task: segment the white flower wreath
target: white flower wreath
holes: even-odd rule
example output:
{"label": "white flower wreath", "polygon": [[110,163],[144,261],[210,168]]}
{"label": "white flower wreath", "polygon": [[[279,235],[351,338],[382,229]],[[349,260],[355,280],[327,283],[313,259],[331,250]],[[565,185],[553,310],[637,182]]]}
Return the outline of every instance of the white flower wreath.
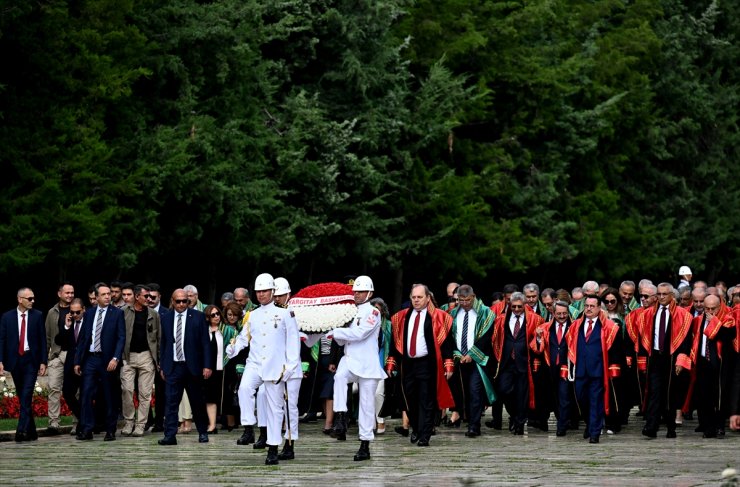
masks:
{"label": "white flower wreath", "polygon": [[305,333],[325,333],[343,325],[350,321],[356,316],[357,310],[356,305],[349,303],[340,303],[336,304],[314,305],[304,306],[306,305],[290,305],[289,309],[294,312],[295,318],[299,325],[299,329]]}

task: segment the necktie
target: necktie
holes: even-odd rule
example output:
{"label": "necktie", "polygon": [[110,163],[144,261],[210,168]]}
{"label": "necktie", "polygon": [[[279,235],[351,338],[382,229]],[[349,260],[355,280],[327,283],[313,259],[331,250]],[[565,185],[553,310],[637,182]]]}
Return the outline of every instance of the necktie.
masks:
{"label": "necktie", "polygon": [[178,314],[178,318],[177,323],[175,341],[176,339],[176,360],[180,361],[184,360],[183,354],[182,339],[182,314]]}
{"label": "necktie", "polygon": [[[562,323],[558,323],[557,335],[558,345],[560,345],[562,341],[563,335],[563,330],[564,326]],[[555,364],[558,365],[560,364],[560,351],[558,348],[558,352],[555,359]]]}
{"label": "necktie", "polygon": [[411,341],[409,349],[409,356],[413,358],[416,356],[416,343],[419,325],[420,319],[420,312],[417,312],[416,315],[413,328],[412,330]]}
{"label": "necktie", "polygon": [[665,338],[666,318],[666,309],[663,305],[661,308],[661,313],[659,323],[659,327],[658,350],[663,353],[663,347]]}
{"label": "necktie", "polygon": [[94,339],[94,352],[102,352],[101,344],[101,340],[103,324],[103,315],[104,311],[101,307],[99,310],[96,327],[96,331]]}
{"label": "necktie", "polygon": [[[702,333],[702,336],[705,343],[704,350],[705,354],[705,358],[708,360],[710,359],[709,342],[709,340],[706,335]],[[706,327],[710,321],[705,318],[705,323],[704,330],[706,330]]]}
{"label": "necktie", "polygon": [[467,341],[469,321],[469,313],[467,310],[464,315],[462,331],[461,346],[461,350],[462,355],[467,355],[468,349],[468,345]]}
{"label": "necktie", "polygon": [[25,352],[26,326],[25,313],[21,313],[21,327],[19,340],[18,353],[19,356],[24,356]]}
{"label": "necktie", "polygon": [[563,324],[558,322],[557,335],[558,344],[560,344],[562,340],[563,332]]}
{"label": "necktie", "polygon": [[587,328],[586,331],[585,338],[588,343],[589,339],[589,338],[593,330],[593,320],[588,320]]}
{"label": "necktie", "polygon": [[[520,331],[520,316],[516,314],[516,319],[513,332],[512,335],[514,339],[516,339]],[[513,346],[511,354],[511,358],[514,359],[515,357],[515,349]]]}
{"label": "necktie", "polygon": [[77,342],[80,328],[81,322],[79,320],[75,322],[74,333],[75,343]]}

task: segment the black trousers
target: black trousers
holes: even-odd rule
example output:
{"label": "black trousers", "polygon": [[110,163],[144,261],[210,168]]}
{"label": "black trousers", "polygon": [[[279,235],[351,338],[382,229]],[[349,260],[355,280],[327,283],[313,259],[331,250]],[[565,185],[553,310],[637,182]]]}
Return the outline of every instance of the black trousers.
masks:
{"label": "black trousers", "polygon": [[456,367],[453,377],[449,380],[455,403],[455,409],[468,424],[468,430],[479,432],[483,408],[487,401],[484,384],[475,362],[460,364]]}
{"label": "black trousers", "polygon": [[507,411],[511,418],[510,429],[522,429],[527,421],[528,413],[529,391],[529,380],[527,371],[519,371],[513,361],[509,361],[503,370],[499,372],[499,376],[497,380],[497,390]]}
{"label": "black trousers", "polygon": [[676,411],[683,404],[676,401],[676,391],[680,386],[672,364],[671,355],[667,352],[662,353],[654,350],[649,358],[647,376],[648,386],[645,416],[645,430],[657,431],[661,422],[665,423],[668,431],[675,431],[676,427],[675,419]]}
{"label": "black trousers", "polygon": [[78,420],[78,423],[81,418],[81,404],[78,396],[81,386],[81,377],[74,373],[73,362],[73,358],[68,354],[68,359],[65,364],[63,381],[62,394],[64,399],[71,411]]}
{"label": "black trousers", "polygon": [[696,381],[693,392],[698,415],[699,426],[707,433],[715,432],[719,429],[724,428],[725,418],[719,408],[720,386],[720,372],[719,367],[702,357],[697,357],[696,370]]}
{"label": "black trousers", "polygon": [[403,392],[407,413],[412,430],[416,433],[420,441],[429,441],[434,425],[436,415],[436,361],[433,355],[420,358],[404,358],[402,364],[402,376]]}

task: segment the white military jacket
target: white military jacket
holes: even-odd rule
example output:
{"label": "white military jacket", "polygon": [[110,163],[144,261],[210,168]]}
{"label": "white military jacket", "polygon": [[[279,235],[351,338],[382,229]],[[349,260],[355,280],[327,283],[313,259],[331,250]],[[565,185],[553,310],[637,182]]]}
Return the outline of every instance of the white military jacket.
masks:
{"label": "white military jacket", "polygon": [[284,381],[292,377],[302,377],[300,354],[300,343],[298,325],[291,311],[275,306],[272,302],[266,305],[262,305],[251,311],[249,318],[238,336],[234,345],[229,345],[226,350],[227,355],[232,358],[248,345],[250,349],[245,367],[257,369],[263,381]]}
{"label": "white military jacket", "polygon": [[340,361],[338,368],[346,367],[355,375],[362,378],[375,379],[383,379],[387,377],[380,364],[379,356],[378,337],[381,326],[381,317],[379,311],[368,302],[358,305],[358,311],[350,326],[346,328],[337,328],[327,334],[335,339],[339,345],[344,345],[344,355]]}

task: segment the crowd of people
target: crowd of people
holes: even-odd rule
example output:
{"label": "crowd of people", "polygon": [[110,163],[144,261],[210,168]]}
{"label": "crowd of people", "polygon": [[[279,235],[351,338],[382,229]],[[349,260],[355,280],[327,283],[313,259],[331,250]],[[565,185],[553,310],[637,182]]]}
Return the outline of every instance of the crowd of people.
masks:
{"label": "crowd of people", "polygon": [[629,421],[641,422],[643,435],[652,440],[664,426],[667,438],[675,438],[678,425],[697,414],[697,432],[704,438],[724,438],[726,425],[740,430],[740,287],[694,281],[687,266],[680,267],[680,284],[623,281],[618,288],[592,281],[570,290],[508,284],[485,304],[469,284],[449,283],[441,306],[425,284],[413,284],[407,302],[392,316],[385,301],[375,296],[372,278],[361,275],[350,282],[356,314],[343,325],[321,333],[301,331],[292,306],[289,281],[261,273],[254,282],[254,304],[246,287],[222,294],[220,305],[203,305],[193,285],[173,291],[168,307],[163,306],[158,284],[96,283],[83,301],[68,282],[59,286],[58,301],[45,316],[34,308],[35,295],[28,287],[17,291],[18,305],[0,319],[0,373],[11,372],[21,406],[15,441],[35,441],[38,436],[32,416],[31,397],[38,374],[48,376],[48,435],[59,434],[62,396],[75,417],[72,434],[80,441],[92,440],[95,433],[104,433],[104,441],[114,441],[117,435],[141,437],[149,430],[163,433],[159,445],[177,445],[177,435],[190,432],[194,422],[201,444],[220,431],[242,428],[237,444],[267,449],[266,465],[294,458],[300,423],[322,420],[324,434],[345,441],[350,423],[357,421],[360,447],[353,459],[368,460],[374,435],[385,433],[385,417],[398,413],[404,420],[394,431],[421,447],[428,447],[438,428],[461,428],[465,422],[467,438],[481,437],[482,427],[503,430],[503,408],[508,412],[508,431],[522,436],[527,428],[548,431],[550,415],[554,413],[557,437],[582,428],[583,438],[598,444],[602,434],[618,434]]}

